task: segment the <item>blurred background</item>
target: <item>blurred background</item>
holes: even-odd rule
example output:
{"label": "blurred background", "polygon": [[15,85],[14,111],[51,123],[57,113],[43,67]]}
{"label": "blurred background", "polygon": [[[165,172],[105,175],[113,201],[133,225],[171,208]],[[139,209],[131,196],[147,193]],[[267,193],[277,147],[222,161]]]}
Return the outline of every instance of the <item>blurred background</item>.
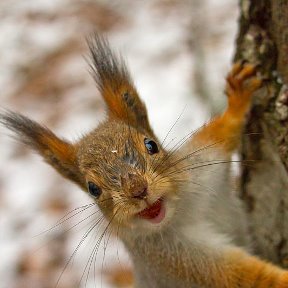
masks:
{"label": "blurred background", "polygon": [[[120,51],[126,59],[137,88],[148,109],[151,122],[159,138],[163,139],[180,114],[181,116],[168,139],[179,138],[202,124],[225,107],[225,98],[223,92],[224,78],[231,64],[237,28],[238,9],[236,0],[152,0],[148,1],[126,0],[117,1],[99,0],[1,0],[0,5],[0,107],[20,112],[49,127],[57,134],[72,140],[96,126],[105,114],[105,107],[91,78],[85,58],[89,53],[84,38],[95,31],[106,35],[115,51]],[[91,259],[90,255],[101,234],[101,228],[86,239],[76,253],[73,252],[91,225],[91,210],[72,210],[92,202],[83,192],[60,177],[36,155],[9,137],[9,131],[0,126],[0,288],[33,288],[114,287],[113,281],[120,283],[121,279],[111,277],[110,269],[117,266],[127,267],[129,261],[120,243],[106,237],[96,257]]]}

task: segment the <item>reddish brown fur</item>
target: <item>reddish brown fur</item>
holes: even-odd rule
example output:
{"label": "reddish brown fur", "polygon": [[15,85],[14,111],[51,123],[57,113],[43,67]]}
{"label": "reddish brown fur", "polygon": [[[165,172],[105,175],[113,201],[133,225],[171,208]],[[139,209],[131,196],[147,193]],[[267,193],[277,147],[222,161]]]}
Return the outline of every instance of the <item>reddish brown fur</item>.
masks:
{"label": "reddish brown fur", "polygon": [[115,118],[124,122],[140,130],[148,132],[150,134],[154,134],[149,124],[146,108],[140,99],[122,58],[118,59],[111,50],[107,41],[95,34],[94,37],[88,41],[89,46],[93,63],[92,69],[94,78],[98,87],[101,92],[102,96],[106,103],[108,108],[108,114],[111,118]]}
{"label": "reddish brown fur", "polygon": [[[256,72],[255,66],[248,64],[243,67],[239,61],[233,67],[227,78],[226,92],[228,97],[228,106],[225,112],[220,116],[214,119],[196,134],[195,140],[206,144],[212,142],[218,143],[218,146],[224,148],[226,152],[233,152],[239,145],[241,134],[245,120],[245,116],[249,109],[251,104],[251,98],[253,94],[261,85],[261,80],[254,76]],[[247,83],[244,81],[249,80]]]}

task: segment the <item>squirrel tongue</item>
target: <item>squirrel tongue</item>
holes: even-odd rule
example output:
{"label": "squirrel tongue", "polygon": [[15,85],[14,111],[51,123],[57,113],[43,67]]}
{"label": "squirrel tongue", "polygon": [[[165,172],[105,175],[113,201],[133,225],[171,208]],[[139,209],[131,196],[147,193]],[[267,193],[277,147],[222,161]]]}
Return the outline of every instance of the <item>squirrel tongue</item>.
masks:
{"label": "squirrel tongue", "polygon": [[160,213],[162,206],[162,199],[158,199],[152,206],[148,207],[137,214],[140,217],[146,219],[153,219],[157,217]]}

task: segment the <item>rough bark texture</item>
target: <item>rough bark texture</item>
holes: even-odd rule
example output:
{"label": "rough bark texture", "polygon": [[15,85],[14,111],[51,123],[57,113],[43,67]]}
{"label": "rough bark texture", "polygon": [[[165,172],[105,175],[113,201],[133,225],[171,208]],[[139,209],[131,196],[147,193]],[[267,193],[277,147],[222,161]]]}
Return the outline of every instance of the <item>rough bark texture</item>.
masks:
{"label": "rough bark texture", "polygon": [[237,43],[236,59],[245,59],[253,63],[259,63],[261,73],[265,80],[263,88],[255,96],[253,105],[246,129],[246,134],[243,138],[242,156],[244,160],[256,160],[251,165],[243,165],[242,184],[242,190],[241,195],[246,205],[251,226],[251,233],[254,241],[256,253],[288,269],[288,155],[288,91],[287,87],[288,77],[288,0],[240,0],[240,6],[241,10],[240,27]]}

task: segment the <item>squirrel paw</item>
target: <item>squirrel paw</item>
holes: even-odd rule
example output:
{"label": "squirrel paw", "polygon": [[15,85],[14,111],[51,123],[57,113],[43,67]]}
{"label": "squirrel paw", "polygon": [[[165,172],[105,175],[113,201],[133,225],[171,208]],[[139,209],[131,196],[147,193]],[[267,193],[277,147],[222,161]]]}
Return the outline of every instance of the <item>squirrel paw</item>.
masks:
{"label": "squirrel paw", "polygon": [[227,75],[226,93],[228,97],[229,101],[229,105],[237,106],[242,103],[249,102],[252,94],[261,86],[262,80],[256,76],[257,69],[256,71],[257,66],[247,63],[243,63],[243,61],[237,61],[233,66],[231,72]]}
{"label": "squirrel paw", "polygon": [[216,145],[218,150],[225,151],[225,154],[221,155],[223,157],[229,157],[226,159],[230,159],[231,153],[238,147],[244,123],[245,123],[245,117],[250,108],[251,100],[253,92],[261,86],[262,81],[256,75],[256,66],[246,63],[238,62],[233,65],[231,72],[227,76],[226,92],[228,97],[228,106],[222,115],[215,118],[201,129],[198,130],[193,139],[197,145],[207,145],[211,144],[215,149]]}

